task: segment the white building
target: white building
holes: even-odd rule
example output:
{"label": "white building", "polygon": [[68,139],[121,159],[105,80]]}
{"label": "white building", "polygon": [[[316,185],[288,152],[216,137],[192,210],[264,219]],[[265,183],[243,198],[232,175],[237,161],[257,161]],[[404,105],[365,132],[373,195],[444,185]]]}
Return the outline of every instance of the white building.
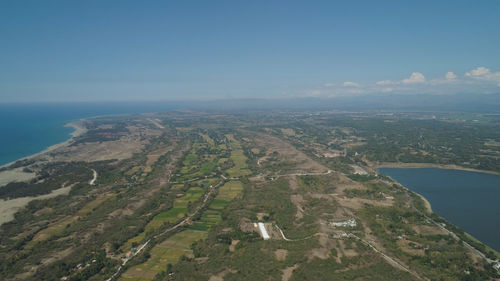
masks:
{"label": "white building", "polygon": [[338,227],[356,227],[357,225],[356,221],[354,219],[350,219],[350,220],[339,222],[333,222],[329,223],[333,226]]}

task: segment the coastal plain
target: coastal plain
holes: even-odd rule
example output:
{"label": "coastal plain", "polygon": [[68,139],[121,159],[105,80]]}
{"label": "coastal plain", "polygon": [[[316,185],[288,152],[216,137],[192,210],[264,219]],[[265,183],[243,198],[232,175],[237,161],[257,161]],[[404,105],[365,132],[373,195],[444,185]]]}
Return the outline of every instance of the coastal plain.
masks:
{"label": "coastal plain", "polygon": [[495,120],[474,124],[414,113],[401,113],[381,116],[373,113],[264,111],[231,113],[219,112],[175,111],[166,113],[88,118],[78,122],[79,130],[72,139],[45,152],[5,165],[0,171],[1,226],[0,231],[0,279],[5,280],[334,280],[489,280],[500,277],[496,264],[500,254],[434,213],[425,199],[378,171],[378,167],[403,165],[455,167],[496,173],[500,172],[499,121]]}

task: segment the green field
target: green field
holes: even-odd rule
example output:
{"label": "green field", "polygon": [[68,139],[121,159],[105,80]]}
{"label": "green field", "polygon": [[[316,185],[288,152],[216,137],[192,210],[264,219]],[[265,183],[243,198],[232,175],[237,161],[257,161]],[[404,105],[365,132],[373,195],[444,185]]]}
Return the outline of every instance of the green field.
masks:
{"label": "green field", "polygon": [[233,161],[234,165],[235,166],[227,170],[227,174],[228,173],[230,177],[238,177],[248,175],[252,172],[248,169],[246,161],[247,160],[246,156],[245,156],[242,148],[240,142],[235,139],[232,135],[226,135],[226,137],[230,140],[232,148],[230,159]]}
{"label": "green field", "polygon": [[206,231],[189,230],[185,230],[170,237],[161,243],[152,248],[150,253],[151,257],[144,263],[135,266],[126,271],[121,277],[120,280],[150,280],[154,278],[154,276],[160,272],[165,271],[167,264],[174,264],[184,255],[188,256],[192,254],[190,247],[193,243],[206,237],[207,233]]}
{"label": "green field", "polygon": [[198,221],[190,228],[198,230],[205,230],[209,229],[212,225],[216,224],[221,221],[221,216],[220,211],[226,207],[231,201],[242,193],[243,187],[241,181],[231,181],[224,184],[221,188],[220,186],[218,194],[216,197],[211,203],[206,211],[202,215],[199,221]]}
{"label": "green field", "polygon": [[125,250],[132,248],[132,243],[136,242],[137,243],[141,242],[145,238],[147,233],[155,230],[161,227],[165,223],[173,223],[183,218],[187,214],[188,210],[188,206],[189,202],[193,203],[197,201],[201,197],[205,190],[197,187],[192,187],[194,188],[189,189],[184,196],[178,198],[174,200],[173,208],[168,210],[157,215],[146,225],[144,232],[126,242],[122,248]]}
{"label": "green field", "polygon": [[[206,237],[208,229],[222,220],[221,215],[221,210],[225,208],[232,200],[241,194],[243,190],[243,184],[239,181],[230,181],[219,188],[218,194],[209,206],[203,213],[201,217],[190,229],[179,232],[153,248],[150,253],[151,257],[144,263],[133,267],[126,271],[119,280],[151,280],[158,273],[166,270],[167,263],[175,264],[183,255],[190,255],[192,252],[190,248],[191,244],[196,241]],[[190,195],[187,194],[183,197],[176,199],[173,209],[162,213],[158,215],[152,220],[148,226],[156,224],[155,221],[161,222],[171,220],[176,217],[176,214],[182,214],[183,208],[187,207],[188,198],[199,198],[202,193],[202,189],[198,188],[192,188],[187,192],[191,191]],[[135,238],[141,237],[144,238],[144,233]]]}
{"label": "green field", "polygon": [[204,134],[200,133],[200,134],[207,143],[211,146],[215,146],[215,142],[214,141],[211,137],[206,134]]}

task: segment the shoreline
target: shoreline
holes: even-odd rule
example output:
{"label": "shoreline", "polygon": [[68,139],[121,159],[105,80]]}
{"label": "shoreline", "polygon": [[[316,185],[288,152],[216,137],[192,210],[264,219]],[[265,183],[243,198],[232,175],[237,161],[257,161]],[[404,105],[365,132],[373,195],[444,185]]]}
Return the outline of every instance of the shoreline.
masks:
{"label": "shoreline", "polygon": [[37,153],[33,154],[23,157],[2,165],[0,165],[0,168],[7,168],[17,162],[23,160],[27,160],[32,159],[39,156],[55,150],[59,148],[64,147],[72,143],[76,137],[80,136],[87,132],[87,128],[80,123],[85,119],[79,119],[81,120],[71,122],[64,125],[64,127],[70,127],[74,128],[74,131],[70,133],[71,137],[64,141],[59,143],[54,144]]}
{"label": "shoreline", "polygon": [[368,165],[374,169],[385,168],[434,168],[452,170],[459,170],[473,172],[488,174],[500,175],[500,172],[470,168],[460,166],[453,164],[446,164],[424,163],[412,163],[390,162],[375,162]]}
{"label": "shoreline", "polygon": [[[394,163],[396,166],[391,166],[391,163],[379,163],[380,165],[371,165],[370,167],[374,169],[378,172],[378,168],[430,168],[451,169],[478,172],[487,174],[491,174],[500,175],[500,174],[492,171],[488,171],[478,170],[470,168],[453,168],[457,165],[443,165],[428,163],[401,163],[403,164],[408,164],[404,166],[397,166],[398,163]],[[454,223],[443,217],[440,214],[433,212],[431,203],[422,195],[414,191],[403,185],[399,182],[393,178],[386,174],[383,174],[394,182],[398,184],[403,188],[412,193],[416,195],[423,200],[428,215],[435,214],[446,221],[457,227]],[[493,251],[496,255],[500,255],[500,251],[497,250],[488,245],[472,235],[465,230],[463,232],[472,239],[482,244],[489,250]],[[485,254],[476,248],[473,248],[483,254]],[[446,166],[446,168],[440,167],[438,166]],[[446,227],[442,227],[448,231],[449,231]],[[460,240],[465,243],[461,238]],[[424,166],[426,165],[432,165],[430,166]]]}

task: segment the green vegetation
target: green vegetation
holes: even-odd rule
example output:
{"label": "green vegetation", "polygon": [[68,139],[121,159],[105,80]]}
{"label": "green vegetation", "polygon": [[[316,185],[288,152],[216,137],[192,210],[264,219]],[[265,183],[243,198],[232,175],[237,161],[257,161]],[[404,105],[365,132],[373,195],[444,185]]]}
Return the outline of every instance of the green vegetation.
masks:
{"label": "green vegetation", "polygon": [[51,163],[47,165],[39,172],[37,177],[29,182],[13,182],[1,187],[0,188],[0,199],[11,199],[20,197],[33,196],[47,194],[56,189],[63,187],[65,183],[78,181],[79,182],[88,182],[92,177],[92,172],[87,163],[81,162],[72,162],[68,163]]}
{"label": "green vegetation", "polygon": [[[138,140],[139,152],[124,160],[73,162],[18,161],[14,166],[38,174],[32,182],[13,183],[0,188],[0,199],[47,193],[62,186],[72,186],[69,194],[43,200],[34,200],[16,213],[15,219],[0,227],[0,280],[13,280],[105,280],[117,273],[120,280],[208,280],[213,277],[228,280],[283,280],[285,272],[291,280],[416,280],[415,275],[431,280],[487,280],[500,277],[496,270],[424,216],[425,202],[390,179],[374,173],[373,162],[431,162],[498,171],[499,135],[498,124],[488,119],[478,123],[426,120],[417,114],[385,116],[360,113],[351,113],[269,112],[226,114],[172,112],[145,117],[139,116],[106,117],[86,120],[90,132],[77,138],[77,144],[94,145],[100,142],[119,141],[121,137]],[[434,214],[428,214],[434,221],[443,223],[459,237],[492,258],[498,257],[497,253]],[[272,239],[262,240],[256,222],[264,222]],[[414,275],[390,265],[386,258],[393,258],[410,269]],[[353,164],[367,171],[367,175],[353,174]],[[95,185],[89,185],[93,168],[99,175]],[[335,225],[351,219],[357,222],[355,227]],[[163,125],[162,129],[151,123],[151,117]],[[118,266],[128,257],[128,263],[118,272]],[[365,244],[369,243],[385,256]]]}
{"label": "green vegetation", "polygon": [[227,170],[230,177],[239,177],[248,175],[252,172],[248,168],[246,163],[247,157],[245,156],[242,148],[240,142],[235,139],[233,135],[227,135],[226,137],[228,138],[232,147],[231,154],[230,158],[234,165],[235,166]]}
{"label": "green vegetation", "polygon": [[188,190],[184,196],[174,199],[173,207],[167,211],[162,212],[155,216],[153,218],[146,226],[144,229],[144,231],[137,236],[129,240],[122,248],[123,250],[127,251],[131,249],[135,245],[139,243],[145,239],[149,235],[156,232],[159,229],[165,225],[174,223],[178,221],[184,217],[189,211],[189,207],[200,199],[204,192],[201,188],[197,188],[193,187]]}

